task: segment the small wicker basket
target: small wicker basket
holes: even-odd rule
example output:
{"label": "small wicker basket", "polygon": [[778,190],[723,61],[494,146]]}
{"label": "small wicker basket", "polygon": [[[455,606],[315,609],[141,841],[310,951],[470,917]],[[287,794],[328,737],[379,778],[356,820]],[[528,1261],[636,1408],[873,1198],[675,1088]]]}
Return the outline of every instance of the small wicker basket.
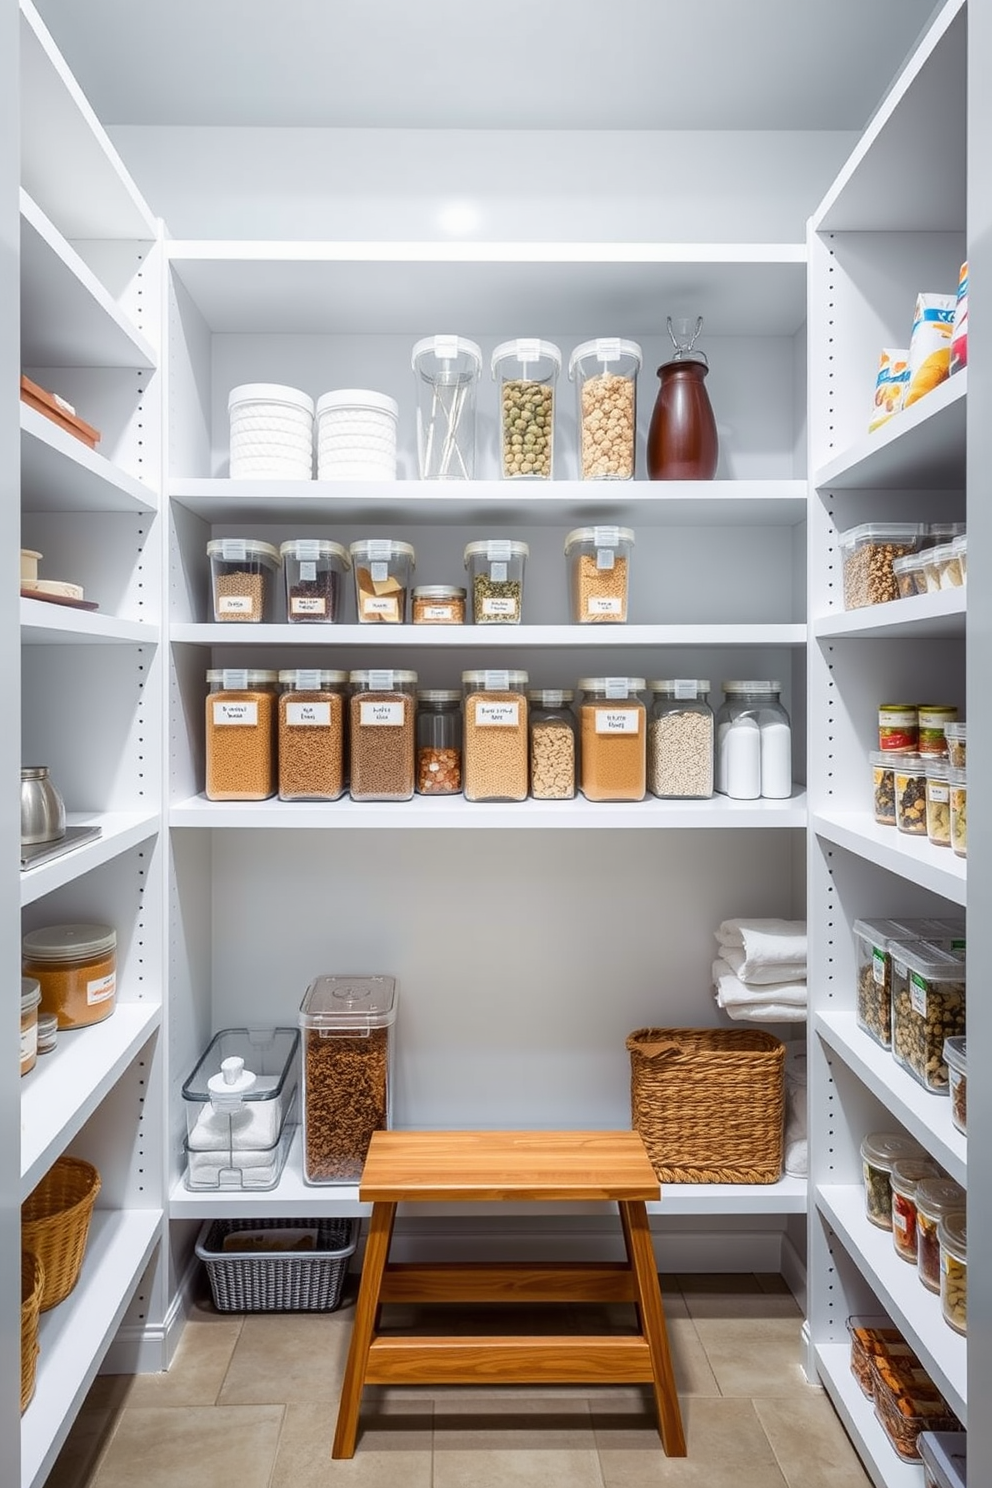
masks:
{"label": "small wicker basket", "polygon": [[44,1269],[37,1255],[29,1251],[21,1251],[21,1360],[20,1413],[24,1413],[34,1394],[38,1353],[38,1328],[44,1278]]}
{"label": "small wicker basket", "polygon": [[84,1254],[92,1212],[101,1184],[97,1169],[84,1160],[63,1155],[53,1165],[21,1206],[22,1248],[35,1254],[41,1262],[45,1274],[40,1311],[48,1311],[67,1297],[77,1282]]}
{"label": "small wicker basket", "polygon": [[764,1030],[645,1028],[634,1031],[625,1042],[631,1058],[631,1123],[642,1139],[658,1178],[666,1182],[733,1183],[774,1183],[782,1176],[785,1043]]}

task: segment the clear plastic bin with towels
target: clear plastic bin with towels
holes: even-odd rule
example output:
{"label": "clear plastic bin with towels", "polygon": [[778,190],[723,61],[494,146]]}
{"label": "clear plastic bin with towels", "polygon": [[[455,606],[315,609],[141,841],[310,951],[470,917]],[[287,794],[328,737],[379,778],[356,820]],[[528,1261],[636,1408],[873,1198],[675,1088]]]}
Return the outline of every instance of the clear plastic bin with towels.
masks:
{"label": "clear plastic bin with towels", "polygon": [[185,1184],[190,1190],[266,1190],[278,1184],[296,1122],[299,1052],[299,1031],[290,1027],[266,1030],[228,1029],[217,1033],[182,1090],[187,1116]]}

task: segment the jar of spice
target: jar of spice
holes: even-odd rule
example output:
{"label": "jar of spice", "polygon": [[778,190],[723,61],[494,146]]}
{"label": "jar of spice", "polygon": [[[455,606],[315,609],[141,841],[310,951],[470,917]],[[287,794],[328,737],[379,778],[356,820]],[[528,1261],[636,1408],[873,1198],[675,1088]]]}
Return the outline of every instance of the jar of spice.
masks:
{"label": "jar of spice", "polygon": [[646,789],[646,751],[647,711],[642,695],[645,689],[645,679],[636,677],[594,677],[580,679],[580,787],[586,799],[594,801],[638,801],[643,799]]}
{"label": "jar of spice", "polygon": [[935,756],[928,759],[926,765],[926,818],[928,839],[935,846],[951,846],[950,811],[950,792],[948,778],[948,765],[946,759]]}
{"label": "jar of spice", "polygon": [[464,563],[469,572],[471,584],[473,621],[477,624],[518,624],[521,620],[525,561],[529,555],[528,545],[521,541],[494,539],[469,542],[464,551]]}
{"label": "jar of spice", "polygon": [[350,555],[354,569],[357,615],[359,623],[381,623],[400,624],[405,622],[407,597],[411,574],[415,566],[415,551],[411,543],[389,539],[366,539],[351,543]]}
{"label": "jar of spice", "polygon": [[107,1019],[116,1010],[116,930],[104,924],[71,923],[44,927],[27,933],[22,939],[22,975],[36,979],[40,987],[42,1012],[57,1015],[59,1029],[84,1027]]}
{"label": "jar of spice", "polygon": [[342,544],[322,539],[295,539],[281,544],[280,552],[285,580],[286,604],[286,619],[292,623],[333,623],[340,620],[343,600],[344,574],[352,568],[349,556]]}
{"label": "jar of spice", "polygon": [[788,799],[792,790],[791,726],[788,714],[780,701],[781,684],[775,680],[733,680],[723,682],[724,701],[716,716],[715,790],[734,799]]}
{"label": "jar of spice", "polygon": [[890,1176],[890,1184],[892,1195],[892,1228],[894,1248],[898,1256],[916,1266],[917,1260],[916,1207],[915,1197],[917,1186],[921,1180],[941,1177],[940,1168],[928,1158],[901,1159],[894,1163]]}
{"label": "jar of spice", "polygon": [[408,800],[413,796],[415,781],[415,713],[417,673],[409,670],[363,670],[350,672],[350,795],[353,800]]}
{"label": "jar of spice", "polygon": [[530,721],[530,788],[532,797],[541,800],[572,799],[576,792],[576,725],[571,706],[574,694],[571,690],[555,689],[532,689],[528,694]]}
{"label": "jar of spice", "polygon": [[343,671],[297,669],[279,671],[280,694],[278,704],[278,793],[281,800],[294,801],[339,799],[345,788],[344,741],[345,692],[349,675]]}
{"label": "jar of spice", "polygon": [[616,526],[598,526],[575,529],[565,539],[564,551],[568,565],[571,618],[574,624],[623,623],[627,621],[630,559],[635,539],[632,529]]}
{"label": "jar of spice", "polygon": [[425,689],[417,692],[416,735],[416,792],[425,795],[451,795],[460,793],[462,788],[462,738],[461,693],[455,689]]}
{"label": "jar of spice", "polygon": [[20,1073],[22,1077],[32,1070],[37,1062],[38,1042],[38,1010],[41,999],[40,984],[36,978],[22,976],[20,1020]]}
{"label": "jar of spice", "polygon": [[528,728],[527,673],[523,671],[471,671],[462,672],[464,703],[464,788],[466,800],[474,802],[524,801],[528,793]]}
{"label": "jar of spice", "polygon": [[412,624],[464,624],[466,616],[466,589],[458,587],[438,584],[414,587],[412,595]]}
{"label": "jar of spice", "polygon": [[894,1133],[873,1133],[865,1136],[861,1145],[861,1153],[865,1190],[866,1216],[871,1223],[883,1229],[892,1229],[892,1206],[891,1173],[896,1161],[912,1159],[926,1159],[926,1154],[920,1145],[909,1137]]}
{"label": "jar of spice", "polygon": [[652,697],[647,735],[647,787],[657,797],[672,799],[699,799],[712,797],[713,791],[713,763],[714,717],[708,702],[709,681],[704,679],[665,679],[647,682]]}
{"label": "jar of spice", "polygon": [[581,478],[585,480],[628,480],[633,478],[636,425],[636,382],[642,363],[641,349],[635,342],[613,338],[597,338],[575,347],[569,360],[568,376],[576,383]]}
{"label": "jar of spice", "polygon": [[938,1225],[938,1239],[940,1251],[940,1298],[944,1321],[959,1334],[967,1334],[967,1226],[966,1213],[960,1210],[943,1216]]}
{"label": "jar of spice", "polygon": [[562,361],[560,349],[549,341],[521,338],[502,343],[495,348],[491,362],[492,377],[499,382],[501,456],[500,473],[504,479],[548,479],[552,478],[555,388]]}
{"label": "jar of spice", "polygon": [[273,545],[260,540],[224,538],[208,541],[207,550],[211,568],[213,618],[215,622],[258,623],[270,621],[274,618],[276,580],[281,562],[279,552]]}
{"label": "jar of spice", "polygon": [[206,675],[209,692],[206,702],[206,750],[205,795],[210,801],[261,800],[273,796],[277,788],[276,755],[276,700],[278,677],[277,671],[252,669],[211,669]]}
{"label": "jar of spice", "polygon": [[917,1234],[917,1266],[919,1279],[928,1290],[936,1294],[940,1288],[940,1262],[938,1224],[944,1216],[963,1209],[966,1203],[966,1190],[953,1180],[942,1178],[928,1178],[919,1183],[915,1194]]}

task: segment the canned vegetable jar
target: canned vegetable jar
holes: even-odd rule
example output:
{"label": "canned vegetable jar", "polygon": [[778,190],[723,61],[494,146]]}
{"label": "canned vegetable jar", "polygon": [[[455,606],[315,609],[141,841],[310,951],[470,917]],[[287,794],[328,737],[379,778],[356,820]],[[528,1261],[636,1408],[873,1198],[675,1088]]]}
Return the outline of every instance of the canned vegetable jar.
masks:
{"label": "canned vegetable jar", "polygon": [[41,1012],[56,1015],[60,1030],[84,1027],[107,1019],[115,1011],[117,983],[116,932],[111,926],[89,923],[70,923],[39,928],[24,935],[22,943],[22,976],[35,978],[41,991]]}
{"label": "canned vegetable jar", "polygon": [[918,708],[918,750],[922,755],[947,757],[948,748],[945,732],[946,724],[957,721],[958,709],[951,705],[920,704]]}
{"label": "canned vegetable jar", "polygon": [[872,1224],[885,1229],[892,1229],[892,1204],[891,1173],[895,1162],[905,1159],[926,1159],[926,1154],[920,1145],[910,1138],[897,1133],[874,1133],[866,1135],[861,1144],[861,1152],[865,1188],[866,1216]]}
{"label": "canned vegetable jar", "polygon": [[915,704],[885,703],[879,706],[878,719],[878,739],[879,751],[917,752],[919,737],[919,722],[918,709]]}

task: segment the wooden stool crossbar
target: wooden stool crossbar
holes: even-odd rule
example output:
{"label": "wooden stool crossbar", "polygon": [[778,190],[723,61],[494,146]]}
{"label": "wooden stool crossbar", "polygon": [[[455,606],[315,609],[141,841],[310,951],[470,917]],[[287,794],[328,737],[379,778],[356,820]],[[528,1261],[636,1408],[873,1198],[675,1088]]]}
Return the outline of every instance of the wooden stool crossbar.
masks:
{"label": "wooden stool crossbar", "polygon": [[[392,1132],[373,1135],[358,1194],[373,1206],[332,1452],[335,1459],[354,1456],[364,1384],[490,1383],[651,1383],[663,1446],[668,1456],[685,1456],[686,1447],[645,1203],[660,1198],[660,1186],[636,1132]],[[396,1264],[387,1259],[398,1202],[611,1201],[617,1203],[627,1260],[615,1263]],[[633,1302],[640,1332],[628,1336],[604,1335],[384,1336],[378,1331],[384,1303]]]}

